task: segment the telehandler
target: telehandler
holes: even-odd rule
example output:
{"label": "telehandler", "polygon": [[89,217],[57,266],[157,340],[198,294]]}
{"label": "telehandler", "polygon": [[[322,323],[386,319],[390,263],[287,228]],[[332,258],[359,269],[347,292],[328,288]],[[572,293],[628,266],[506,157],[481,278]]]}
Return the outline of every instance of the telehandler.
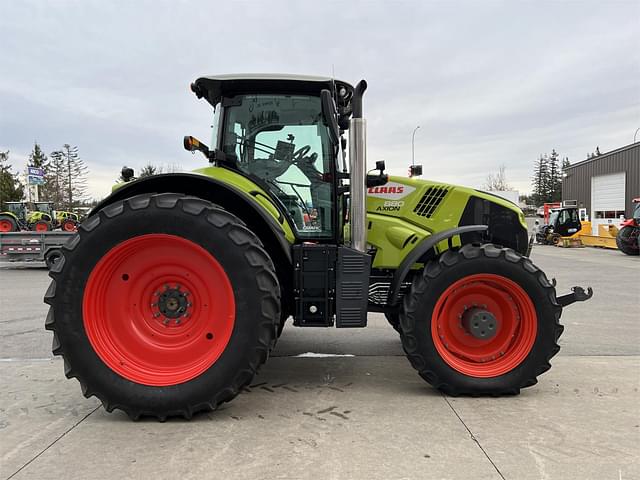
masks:
{"label": "telehandler", "polygon": [[326,77],[246,74],[200,77],[190,87],[214,107],[211,148],[191,136],[184,139],[186,150],[202,152],[210,164],[192,173],[162,174],[124,183],[94,209],[62,251],[63,258],[51,269],[52,281],[44,299],[50,306],[45,328],[53,331],[53,353],[64,357],[65,375],[79,379],[84,396],[98,396],[107,411],[120,408],[135,420],[141,416],[191,418],[196,411],[211,410],[232,399],[250,382],[273,348],[285,320],[292,315],[294,327],[365,328],[369,311],[383,312],[398,331],[409,362],[428,383],[450,395],[512,395],[535,383],[559,349],[562,308],[590,297],[593,291],[574,286],[572,293],[557,297],[554,283],[528,257],[530,244],[522,211],[509,201],[469,188],[430,181],[386,176],[383,161],[376,164],[377,173],[366,173],[366,125],[361,104],[367,84],[363,79],[356,86]]}

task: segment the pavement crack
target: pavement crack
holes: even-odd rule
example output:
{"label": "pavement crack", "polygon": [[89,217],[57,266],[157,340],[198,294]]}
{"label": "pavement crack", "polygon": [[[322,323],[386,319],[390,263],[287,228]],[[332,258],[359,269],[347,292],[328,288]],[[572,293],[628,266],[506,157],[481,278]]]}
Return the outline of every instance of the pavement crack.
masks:
{"label": "pavement crack", "polygon": [[470,429],[458,413],[454,408],[445,395],[443,393],[443,398],[447,404],[465,428],[469,434],[471,438],[476,444],[490,463],[494,468],[502,480],[506,480],[504,476],[491,458]]}
{"label": "pavement crack", "polygon": [[47,446],[40,452],[22,466],[16,471],[7,478],[7,480],[10,480],[27,467],[37,459],[60,440],[74,429],[81,423],[101,407],[103,405],[98,405],[78,421],[56,438]]}

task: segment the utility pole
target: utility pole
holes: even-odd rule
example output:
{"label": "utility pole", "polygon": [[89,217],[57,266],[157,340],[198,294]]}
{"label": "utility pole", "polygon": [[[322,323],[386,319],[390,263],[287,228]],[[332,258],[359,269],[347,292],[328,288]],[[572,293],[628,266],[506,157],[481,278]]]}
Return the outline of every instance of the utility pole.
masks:
{"label": "utility pole", "polygon": [[415,145],[414,147],[415,141],[415,136],[416,132],[420,127],[418,124],[413,131],[412,136],[412,165],[415,165]]}

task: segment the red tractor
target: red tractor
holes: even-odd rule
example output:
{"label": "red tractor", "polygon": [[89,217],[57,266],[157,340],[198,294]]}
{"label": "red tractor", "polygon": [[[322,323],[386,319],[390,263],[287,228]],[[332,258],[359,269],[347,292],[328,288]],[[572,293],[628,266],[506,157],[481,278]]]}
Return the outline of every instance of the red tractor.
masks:
{"label": "red tractor", "polygon": [[635,204],[635,206],[632,218],[623,221],[616,237],[616,243],[619,250],[628,255],[639,255],[640,251],[640,198],[635,198],[631,201]]}

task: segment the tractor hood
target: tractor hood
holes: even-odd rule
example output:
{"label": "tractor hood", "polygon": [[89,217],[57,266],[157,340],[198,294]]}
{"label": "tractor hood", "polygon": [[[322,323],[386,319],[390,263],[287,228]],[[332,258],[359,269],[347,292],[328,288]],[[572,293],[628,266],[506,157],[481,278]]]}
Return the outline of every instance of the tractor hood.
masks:
{"label": "tractor hood", "polygon": [[483,239],[513,248],[521,252],[526,252],[528,244],[527,237],[527,228],[524,215],[520,208],[510,201],[492,194],[465,187],[434,181],[391,176],[386,185],[367,188],[367,213],[395,217],[428,231],[437,232],[461,226],[480,224],[489,226],[488,238]]}

